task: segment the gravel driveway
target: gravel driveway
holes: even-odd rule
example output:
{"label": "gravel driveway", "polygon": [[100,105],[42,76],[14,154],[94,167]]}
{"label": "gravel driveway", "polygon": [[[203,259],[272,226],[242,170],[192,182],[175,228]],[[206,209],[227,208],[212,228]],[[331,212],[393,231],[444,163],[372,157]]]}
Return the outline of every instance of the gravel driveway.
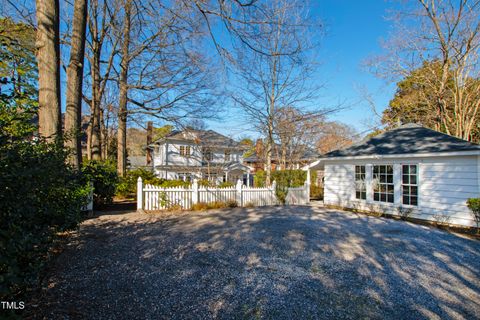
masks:
{"label": "gravel driveway", "polygon": [[45,282],[45,287],[39,299],[25,304],[34,318],[147,319],[240,318],[295,319],[338,318],[397,318],[408,319],[435,318],[478,319],[480,314],[480,242],[435,229],[403,222],[314,207],[298,206],[291,207],[239,208],[205,212],[162,215],[136,214],[103,215],[85,222],[66,250],[59,256]]}

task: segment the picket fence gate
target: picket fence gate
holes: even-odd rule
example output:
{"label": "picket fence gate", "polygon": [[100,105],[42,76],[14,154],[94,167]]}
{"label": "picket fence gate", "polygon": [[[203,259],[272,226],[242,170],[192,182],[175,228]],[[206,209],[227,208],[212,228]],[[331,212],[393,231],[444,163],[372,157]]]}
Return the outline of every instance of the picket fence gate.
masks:
{"label": "picket fence gate", "polygon": [[[278,205],[280,203],[275,194],[276,184],[274,180],[271,187],[261,188],[245,187],[239,179],[235,187],[227,188],[214,188],[199,186],[196,178],[189,187],[183,187],[163,188],[147,184],[145,186],[140,176],[137,181],[137,210],[142,211],[153,211],[166,209],[176,207],[188,210],[196,203],[229,202],[234,202],[239,206],[261,206]],[[287,194],[285,203],[290,205],[307,204],[309,201],[309,186],[307,182],[304,186],[295,188],[289,188]]]}

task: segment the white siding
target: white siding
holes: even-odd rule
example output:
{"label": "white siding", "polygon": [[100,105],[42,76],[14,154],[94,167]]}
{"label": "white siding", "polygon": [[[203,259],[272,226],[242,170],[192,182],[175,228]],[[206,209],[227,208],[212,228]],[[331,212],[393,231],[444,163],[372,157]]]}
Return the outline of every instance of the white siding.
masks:
{"label": "white siding", "polygon": [[[447,221],[452,224],[471,226],[475,225],[472,214],[466,205],[467,198],[480,197],[480,157],[474,156],[452,156],[450,157],[437,157],[393,159],[373,161],[367,160],[325,161],[325,185],[324,198],[325,204],[336,205],[351,208],[358,208],[364,210],[381,211],[396,214],[395,208],[401,206],[401,193],[397,191],[401,183],[399,171],[402,164],[418,164],[419,170],[418,176],[419,182],[419,207],[414,207],[415,217],[434,221],[438,220]],[[356,165],[367,165],[367,188],[372,188],[368,182],[372,164],[394,164],[394,182],[396,187],[395,198],[395,203],[374,202],[372,198],[372,192],[367,189],[367,200],[355,200],[354,170]]]}
{"label": "white siding", "polygon": [[[168,165],[179,166],[201,166],[202,155],[200,149],[197,145],[193,144],[185,143],[168,143]],[[180,155],[180,146],[190,146],[190,156],[188,157]]]}

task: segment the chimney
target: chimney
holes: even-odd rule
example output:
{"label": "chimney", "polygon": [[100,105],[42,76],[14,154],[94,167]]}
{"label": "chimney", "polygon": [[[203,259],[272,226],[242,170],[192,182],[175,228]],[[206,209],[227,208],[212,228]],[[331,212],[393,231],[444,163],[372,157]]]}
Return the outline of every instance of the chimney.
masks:
{"label": "chimney", "polygon": [[153,125],[152,121],[148,121],[147,124],[147,139],[146,160],[146,164],[149,165],[152,163],[152,151],[150,147],[151,142],[152,144],[153,132]]}
{"label": "chimney", "polygon": [[257,158],[259,158],[263,156],[264,148],[262,139],[257,139],[255,147],[255,150]]}

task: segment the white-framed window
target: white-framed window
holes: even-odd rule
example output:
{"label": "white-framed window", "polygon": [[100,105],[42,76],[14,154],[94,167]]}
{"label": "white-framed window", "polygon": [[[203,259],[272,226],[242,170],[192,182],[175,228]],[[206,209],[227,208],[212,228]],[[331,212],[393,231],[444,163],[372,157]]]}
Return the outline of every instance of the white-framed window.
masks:
{"label": "white-framed window", "polygon": [[189,157],[190,155],[190,146],[180,146],[180,155],[182,156]]}
{"label": "white-framed window", "polygon": [[393,165],[374,165],[372,169],[373,171],[373,201],[383,202],[394,203],[394,194],[393,171]]}
{"label": "white-framed window", "polygon": [[358,199],[366,200],[366,185],[365,181],[366,177],[366,169],[365,165],[356,165],[355,168],[355,198]]}
{"label": "white-framed window", "polygon": [[213,154],[211,150],[209,149],[204,149],[203,152],[203,157],[205,161],[212,161],[213,157]]}
{"label": "white-framed window", "polygon": [[231,161],[231,155],[230,151],[226,151],[225,150],[224,155],[225,162],[227,162]]}
{"label": "white-framed window", "polygon": [[402,204],[417,206],[418,204],[418,166],[415,164],[411,165],[410,164],[406,165],[402,165]]}
{"label": "white-framed window", "polygon": [[192,174],[190,173],[178,173],[178,179],[181,180],[189,182],[192,181]]}

